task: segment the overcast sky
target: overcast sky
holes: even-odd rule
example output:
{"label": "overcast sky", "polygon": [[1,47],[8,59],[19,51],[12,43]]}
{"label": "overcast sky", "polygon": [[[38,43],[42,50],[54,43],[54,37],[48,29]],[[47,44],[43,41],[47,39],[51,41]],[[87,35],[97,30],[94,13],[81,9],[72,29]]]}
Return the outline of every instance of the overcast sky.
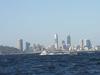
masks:
{"label": "overcast sky", "polygon": [[66,42],[66,37],[68,33],[71,35],[73,45],[74,44],[79,44],[79,40],[82,39],[89,39],[95,44],[100,44],[100,0],[0,0],[0,46],[1,44],[6,45],[15,46],[16,44],[17,39],[18,39],[22,38],[24,41],[28,41],[32,43],[38,43],[45,44],[45,45],[53,43],[55,33],[58,33],[59,37],[59,41],[65,40]]}

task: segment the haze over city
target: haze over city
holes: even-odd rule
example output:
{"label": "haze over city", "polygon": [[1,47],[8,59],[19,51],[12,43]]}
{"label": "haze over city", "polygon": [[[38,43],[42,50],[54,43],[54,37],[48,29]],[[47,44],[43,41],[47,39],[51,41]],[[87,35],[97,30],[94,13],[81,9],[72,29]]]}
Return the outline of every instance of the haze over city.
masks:
{"label": "haze over city", "polygon": [[16,43],[17,39],[22,39],[31,43],[39,43],[47,45],[52,43],[54,39],[54,35],[56,32],[59,36],[59,41],[66,40],[67,40],[67,34],[70,34],[72,39],[72,43],[74,44],[78,44],[80,39],[90,39],[95,44],[100,44],[100,5],[100,0],[1,0],[0,3],[0,45],[5,45],[16,46]]}

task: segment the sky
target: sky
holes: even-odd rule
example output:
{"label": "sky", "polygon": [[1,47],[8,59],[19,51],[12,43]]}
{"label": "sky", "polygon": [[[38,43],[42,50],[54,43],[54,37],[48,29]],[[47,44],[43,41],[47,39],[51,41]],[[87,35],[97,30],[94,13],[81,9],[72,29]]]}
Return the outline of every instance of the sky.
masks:
{"label": "sky", "polygon": [[3,45],[16,46],[16,43],[17,39],[23,39],[24,41],[28,41],[32,44],[35,43],[39,43],[47,45],[52,44],[54,41],[54,35],[56,32],[59,36],[59,43],[63,40],[67,41],[67,35],[69,34],[71,35],[72,43],[75,44],[79,44],[79,40],[82,39],[90,39],[93,43],[94,44],[100,44],[100,0],[0,0],[0,45]]}

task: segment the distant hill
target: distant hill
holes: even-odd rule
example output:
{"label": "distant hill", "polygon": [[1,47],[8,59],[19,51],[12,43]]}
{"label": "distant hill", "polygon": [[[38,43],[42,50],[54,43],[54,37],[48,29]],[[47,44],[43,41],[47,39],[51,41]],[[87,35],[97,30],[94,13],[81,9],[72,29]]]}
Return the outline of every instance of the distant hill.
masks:
{"label": "distant hill", "polygon": [[5,46],[0,46],[0,54],[11,54],[20,53],[22,52],[18,49],[13,47]]}

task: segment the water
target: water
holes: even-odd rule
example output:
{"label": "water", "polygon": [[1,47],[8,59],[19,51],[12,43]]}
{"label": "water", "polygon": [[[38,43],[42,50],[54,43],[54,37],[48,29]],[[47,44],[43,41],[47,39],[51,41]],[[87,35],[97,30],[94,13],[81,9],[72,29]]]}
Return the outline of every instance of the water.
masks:
{"label": "water", "polygon": [[25,54],[15,55],[0,55],[0,75],[100,75],[100,52],[95,52],[97,53],[81,53],[77,55],[62,55],[42,56],[30,54],[26,54],[25,56]]}

